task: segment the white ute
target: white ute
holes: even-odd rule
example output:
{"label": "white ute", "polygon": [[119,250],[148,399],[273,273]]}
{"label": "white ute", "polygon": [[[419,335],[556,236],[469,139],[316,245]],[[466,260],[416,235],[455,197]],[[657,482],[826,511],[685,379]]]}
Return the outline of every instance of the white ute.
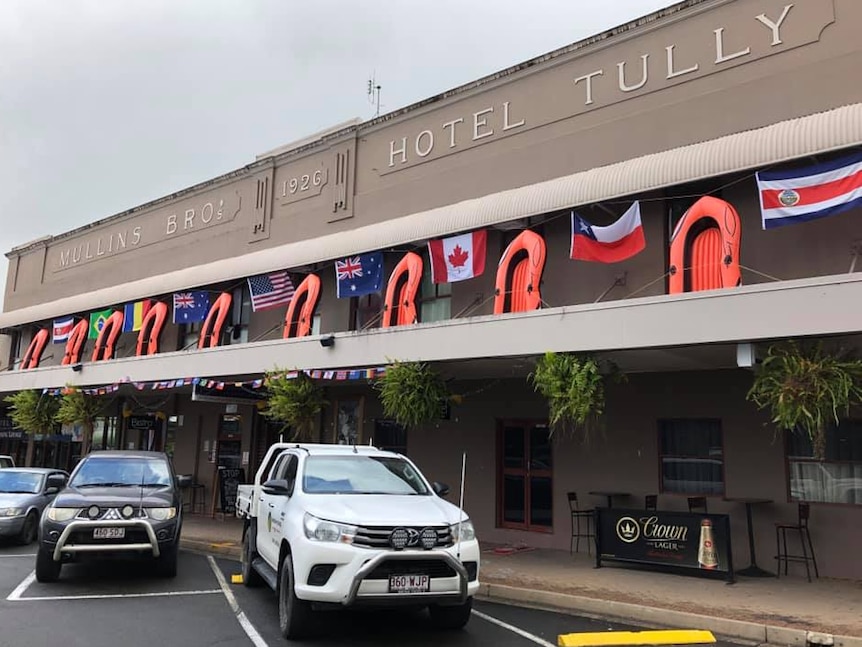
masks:
{"label": "white ute", "polygon": [[478,576],[480,552],[471,521],[459,507],[443,499],[449,488],[439,483],[430,484],[415,465],[403,455],[365,446],[277,443],[270,447],[252,484],[237,487],[237,516],[244,519],[242,562],[243,581],[248,587],[267,583],[278,595],[279,623],[284,638],[299,638],[307,634],[314,610],[363,605],[428,607],[433,625],[442,628],[462,628],[470,618],[473,597],[479,588]]}

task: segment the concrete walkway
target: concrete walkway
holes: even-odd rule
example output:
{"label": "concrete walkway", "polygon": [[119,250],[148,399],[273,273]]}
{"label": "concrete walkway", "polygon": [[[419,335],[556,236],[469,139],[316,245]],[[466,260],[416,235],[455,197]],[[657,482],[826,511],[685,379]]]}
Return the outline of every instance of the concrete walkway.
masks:
{"label": "concrete walkway", "polygon": [[[564,551],[537,549],[501,554],[489,545],[483,549],[480,577],[483,596],[495,599],[571,610],[575,612],[606,617],[622,618],[630,622],[679,628],[708,629],[722,636],[762,643],[804,646],[810,643],[834,644],[838,647],[862,647],[862,582],[822,578],[807,582],[803,567],[791,564],[791,576],[778,578],[739,578],[733,586],[722,581],[615,566],[594,569],[594,560],[585,553],[572,555]],[[239,559],[243,523],[232,517],[222,519],[188,515],[183,523],[183,547]]]}

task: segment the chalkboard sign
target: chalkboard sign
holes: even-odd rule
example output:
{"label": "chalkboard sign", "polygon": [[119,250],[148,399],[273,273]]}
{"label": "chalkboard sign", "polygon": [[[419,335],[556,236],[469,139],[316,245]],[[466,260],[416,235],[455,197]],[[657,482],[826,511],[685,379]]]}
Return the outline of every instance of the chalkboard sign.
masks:
{"label": "chalkboard sign", "polygon": [[596,508],[597,566],[601,566],[602,561],[628,562],[681,569],[688,569],[701,575],[724,574],[729,581],[734,580],[730,538],[729,516],[672,511],[652,511]]}
{"label": "chalkboard sign", "polygon": [[240,483],[245,483],[245,474],[243,468],[235,468],[219,467],[217,475],[219,498],[219,507],[220,511],[226,514],[236,514],[236,509],[237,488]]}

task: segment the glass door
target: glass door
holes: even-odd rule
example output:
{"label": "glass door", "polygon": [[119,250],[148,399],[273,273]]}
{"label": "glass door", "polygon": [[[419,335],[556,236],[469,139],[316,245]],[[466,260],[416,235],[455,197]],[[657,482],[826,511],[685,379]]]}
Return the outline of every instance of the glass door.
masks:
{"label": "glass door", "polygon": [[547,424],[527,421],[506,421],[500,424],[498,436],[498,482],[499,486],[498,503],[498,519],[501,527],[541,531],[551,531],[553,526],[552,509],[552,455],[549,430]]}

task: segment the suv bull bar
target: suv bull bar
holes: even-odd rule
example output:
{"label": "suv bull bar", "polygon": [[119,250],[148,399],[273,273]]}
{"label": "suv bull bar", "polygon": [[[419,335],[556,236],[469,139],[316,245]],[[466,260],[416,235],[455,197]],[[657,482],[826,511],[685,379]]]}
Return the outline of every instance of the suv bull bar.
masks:
{"label": "suv bull bar", "polygon": [[[130,551],[151,550],[154,558],[158,558],[160,554],[159,544],[152,526],[147,520],[139,519],[116,520],[106,523],[102,521],[74,520],[65,527],[53,551],[53,561],[61,561],[63,553]],[[68,539],[72,532],[85,528],[96,528],[98,527],[132,527],[143,528],[147,534],[150,543],[82,544],[67,545]]]}

